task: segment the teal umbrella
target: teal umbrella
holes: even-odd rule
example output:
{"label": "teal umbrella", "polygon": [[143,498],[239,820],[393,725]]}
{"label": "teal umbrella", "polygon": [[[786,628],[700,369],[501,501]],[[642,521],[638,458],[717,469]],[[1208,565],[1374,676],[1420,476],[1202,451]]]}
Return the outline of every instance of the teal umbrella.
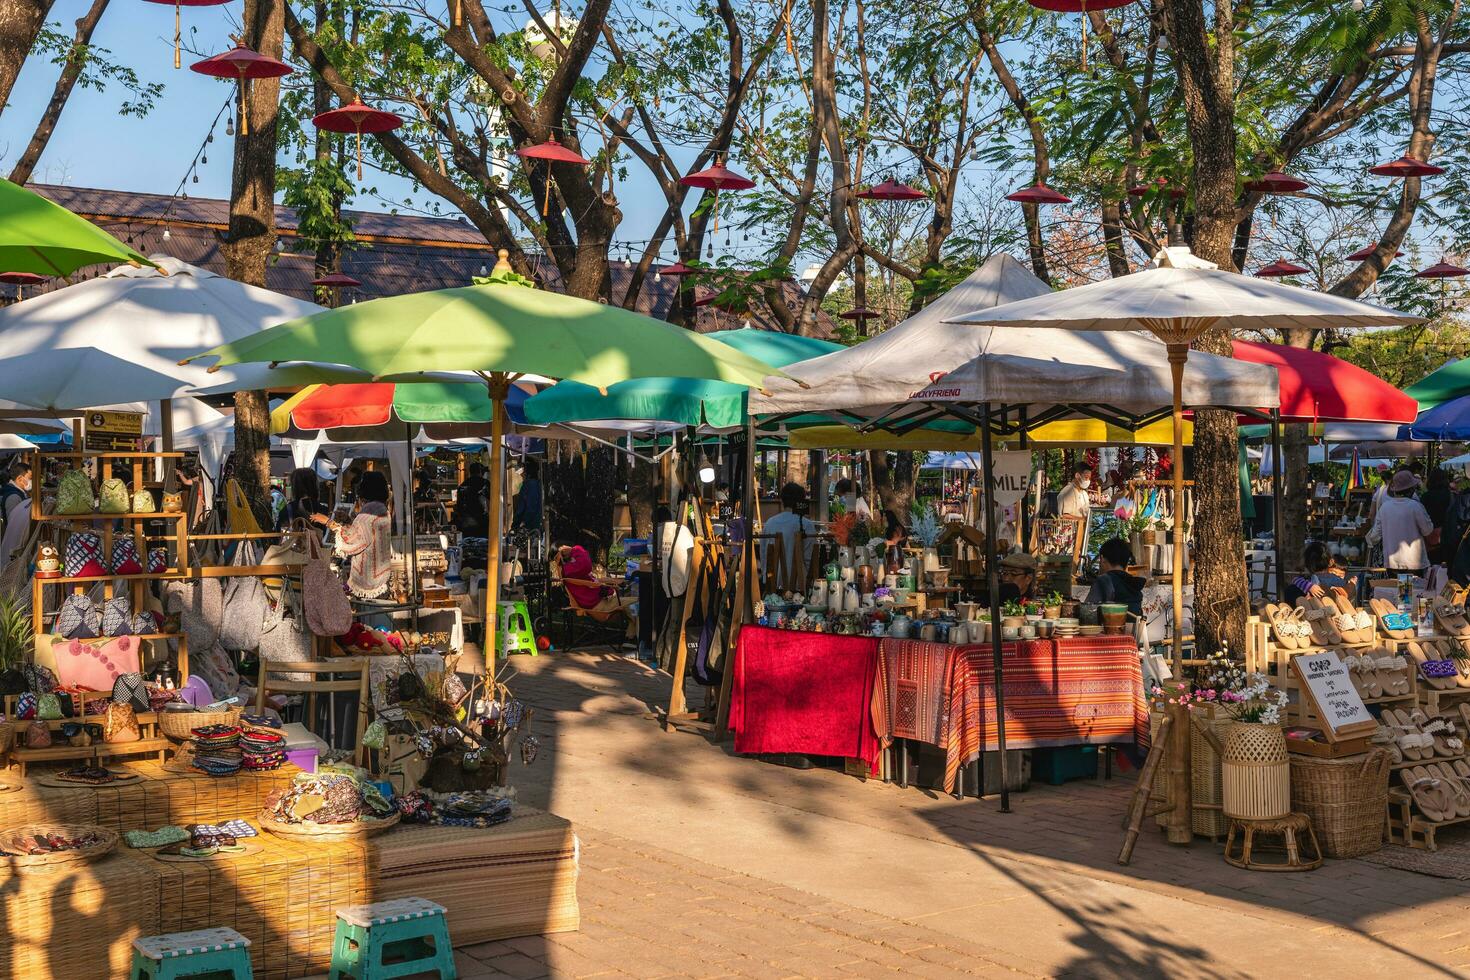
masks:
{"label": "teal umbrella", "polygon": [[[544,425],[611,420],[652,421],[672,422],[690,426],[707,425],[716,428],[733,428],[745,422],[747,387],[723,382],[685,378],[640,378],[616,383],[608,387],[604,396],[596,387],[565,380],[526,400],[523,408],[528,425]],[[714,332],[704,335],[777,368],[843,349],[840,344],[813,338],[750,328]]]}

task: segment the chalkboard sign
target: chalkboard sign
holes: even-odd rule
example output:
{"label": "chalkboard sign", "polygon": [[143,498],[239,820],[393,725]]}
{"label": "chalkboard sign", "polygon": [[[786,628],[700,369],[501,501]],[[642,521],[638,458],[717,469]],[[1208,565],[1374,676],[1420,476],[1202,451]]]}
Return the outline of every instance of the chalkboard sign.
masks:
{"label": "chalkboard sign", "polygon": [[1352,682],[1348,670],[1335,650],[1319,653],[1297,655],[1292,658],[1291,667],[1300,683],[1301,697],[1310,702],[1328,740],[1334,742],[1373,733],[1379,725],[1369,712]]}

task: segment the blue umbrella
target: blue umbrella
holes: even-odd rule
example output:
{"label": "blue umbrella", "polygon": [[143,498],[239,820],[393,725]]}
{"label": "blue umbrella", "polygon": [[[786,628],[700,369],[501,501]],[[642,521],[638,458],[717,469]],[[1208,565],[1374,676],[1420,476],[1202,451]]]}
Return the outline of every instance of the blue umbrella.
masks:
{"label": "blue umbrella", "polygon": [[1470,439],[1470,394],[1447,401],[1419,414],[1416,421],[1400,427],[1398,437],[1402,440],[1445,441],[1461,441]]}

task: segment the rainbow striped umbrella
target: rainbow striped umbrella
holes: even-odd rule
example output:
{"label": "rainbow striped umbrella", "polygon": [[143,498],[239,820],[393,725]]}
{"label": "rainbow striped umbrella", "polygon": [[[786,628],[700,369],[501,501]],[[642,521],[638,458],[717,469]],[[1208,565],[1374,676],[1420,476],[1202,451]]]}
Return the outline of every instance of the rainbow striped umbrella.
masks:
{"label": "rainbow striped umbrella", "polygon": [[[295,438],[326,429],[335,441],[378,441],[400,439],[417,434],[420,429],[430,438],[446,439],[488,434],[493,414],[493,403],[484,384],[475,379],[474,383],[445,382],[321,384],[307,386],[272,411],[272,433]],[[523,402],[536,391],[530,384],[512,384],[506,399],[507,415],[513,423],[524,423]]]}

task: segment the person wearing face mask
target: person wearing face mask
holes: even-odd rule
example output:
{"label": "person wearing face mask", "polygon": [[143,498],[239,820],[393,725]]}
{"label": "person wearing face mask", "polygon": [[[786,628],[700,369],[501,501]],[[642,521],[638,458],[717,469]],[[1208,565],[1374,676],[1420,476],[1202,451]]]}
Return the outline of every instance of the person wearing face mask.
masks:
{"label": "person wearing face mask", "polygon": [[1076,517],[1085,519],[1089,516],[1090,502],[1090,493],[1093,471],[1091,466],[1085,462],[1080,462],[1074,468],[1071,481],[1057,493],[1057,514],[1062,517]]}
{"label": "person wearing face mask", "polygon": [[3,532],[0,536],[0,567],[4,566],[16,550],[23,545],[30,528],[31,496],[33,475],[31,465],[20,457],[10,464],[8,481],[0,491],[0,517],[3,521]]}

